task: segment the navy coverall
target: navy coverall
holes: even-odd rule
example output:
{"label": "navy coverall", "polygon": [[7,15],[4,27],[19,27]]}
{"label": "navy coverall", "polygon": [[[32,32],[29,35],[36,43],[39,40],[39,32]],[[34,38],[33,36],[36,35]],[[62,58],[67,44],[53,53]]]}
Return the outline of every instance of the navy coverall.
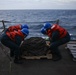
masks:
{"label": "navy coverall", "polygon": [[52,34],[52,36],[51,40],[52,38],[51,42],[50,49],[52,52],[52,54],[56,54],[57,56],[61,57],[61,56],[60,52],[58,48],[59,46],[64,44],[70,41],[70,36],[68,32],[67,33],[65,37],[61,38],[59,38],[60,36],[59,37],[59,32],[58,31],[54,31]]}
{"label": "navy coverall", "polygon": [[[16,36],[15,38],[15,42],[14,42],[4,33],[1,39],[1,43],[7,47],[10,48],[10,53],[11,51],[10,55],[13,56],[15,55],[15,58],[17,58],[21,55],[20,48],[19,49],[22,39],[20,36]],[[12,53],[12,54],[11,55],[11,53]]]}

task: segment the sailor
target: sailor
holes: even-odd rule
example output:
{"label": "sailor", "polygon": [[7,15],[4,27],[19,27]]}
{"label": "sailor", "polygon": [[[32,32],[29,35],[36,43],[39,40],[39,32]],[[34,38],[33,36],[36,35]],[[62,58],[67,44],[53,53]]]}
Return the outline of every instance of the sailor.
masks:
{"label": "sailor", "polygon": [[16,26],[10,26],[3,35],[1,39],[1,43],[7,47],[10,48],[10,56],[13,57],[14,57],[14,63],[15,63],[19,64],[22,63],[20,59],[21,55],[20,46],[21,43],[24,39],[25,38],[27,37],[29,33],[29,29],[27,28],[30,28],[26,25],[16,25],[18,26],[14,25]]}
{"label": "sailor", "polygon": [[50,25],[52,24],[49,23],[45,23],[43,27],[41,29],[41,33],[48,36],[48,37],[52,39],[51,40],[50,44],[51,42],[49,50],[50,49],[52,53],[52,56],[53,54],[52,60],[56,61],[61,59],[62,57],[60,52],[58,48],[59,46],[64,44],[70,41],[70,36],[66,29],[57,24]]}

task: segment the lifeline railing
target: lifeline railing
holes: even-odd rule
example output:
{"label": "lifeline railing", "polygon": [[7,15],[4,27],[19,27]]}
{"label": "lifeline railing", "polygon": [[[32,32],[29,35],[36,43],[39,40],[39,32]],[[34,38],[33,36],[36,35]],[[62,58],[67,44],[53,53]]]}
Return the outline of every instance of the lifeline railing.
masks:
{"label": "lifeline railing", "polygon": [[38,23],[45,23],[49,22],[50,23],[54,23],[59,24],[59,19],[55,20],[49,21],[37,22],[20,22],[8,21],[3,20],[1,21],[0,22],[2,22],[4,31],[5,31],[6,27],[5,29],[5,23],[26,23],[27,25],[27,23],[31,24]]}
{"label": "lifeline railing", "polygon": [[[9,21],[1,20],[0,22],[2,22],[3,27],[3,31],[1,32],[4,32],[6,30],[5,23],[21,23],[32,24],[41,23],[45,23],[49,22],[50,23],[54,23],[59,24],[60,20],[58,19],[56,20],[47,21],[39,22],[21,22]],[[74,36],[76,37],[76,34],[70,34],[71,37]]]}

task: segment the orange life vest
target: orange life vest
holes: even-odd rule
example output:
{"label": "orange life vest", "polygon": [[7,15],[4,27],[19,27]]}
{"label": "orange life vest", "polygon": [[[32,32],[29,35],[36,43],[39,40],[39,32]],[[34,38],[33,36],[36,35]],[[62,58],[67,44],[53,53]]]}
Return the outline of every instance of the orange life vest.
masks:
{"label": "orange life vest", "polygon": [[21,24],[17,24],[19,25],[10,26],[8,29],[8,31],[13,32],[11,31],[17,30],[15,31],[20,30],[21,30]]}
{"label": "orange life vest", "polygon": [[12,32],[7,31],[6,34],[9,38],[15,42],[15,36],[19,36],[23,39],[21,40],[24,40],[24,36],[25,36],[20,30],[16,31],[15,30]]}
{"label": "orange life vest", "polygon": [[55,31],[58,31],[60,35],[59,39],[60,38],[62,38],[66,36],[67,32],[65,29],[60,26],[56,24],[55,24],[48,30],[47,30],[46,34],[50,37],[52,37],[52,33]]}

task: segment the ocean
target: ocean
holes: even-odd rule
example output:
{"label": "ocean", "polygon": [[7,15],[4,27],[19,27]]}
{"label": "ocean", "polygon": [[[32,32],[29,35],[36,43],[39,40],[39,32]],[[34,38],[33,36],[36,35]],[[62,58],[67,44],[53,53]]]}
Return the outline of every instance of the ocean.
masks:
{"label": "ocean", "polygon": [[[72,37],[72,39],[76,39],[76,15],[76,10],[0,10],[0,21],[5,20],[3,21],[8,21],[10,22],[6,22],[5,25],[7,27],[12,26],[10,25],[23,24],[27,24],[29,27],[29,32],[30,32],[28,36],[29,37],[47,37],[45,36],[42,34],[41,34],[40,30],[41,28],[44,24],[44,22],[49,21],[54,21],[58,19],[59,19],[59,25],[65,28],[71,35],[75,35],[75,36]],[[2,22],[0,22],[0,29],[3,28]],[[51,24],[54,24],[54,22],[51,22]]]}

